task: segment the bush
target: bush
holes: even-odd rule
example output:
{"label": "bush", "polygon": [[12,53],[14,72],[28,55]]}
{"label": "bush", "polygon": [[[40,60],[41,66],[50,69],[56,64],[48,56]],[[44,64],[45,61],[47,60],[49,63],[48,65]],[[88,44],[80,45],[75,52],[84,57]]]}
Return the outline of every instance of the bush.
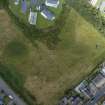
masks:
{"label": "bush", "polygon": [[16,42],[15,40],[11,42],[7,45],[6,50],[5,52],[8,57],[15,57],[17,58],[20,57],[18,58],[22,57],[27,54],[28,51],[26,45],[25,47],[24,43],[17,41]]}

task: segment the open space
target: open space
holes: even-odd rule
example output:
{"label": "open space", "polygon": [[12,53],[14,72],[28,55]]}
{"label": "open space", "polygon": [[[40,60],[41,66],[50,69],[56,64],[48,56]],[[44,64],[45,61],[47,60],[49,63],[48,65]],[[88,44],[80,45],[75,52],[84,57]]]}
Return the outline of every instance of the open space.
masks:
{"label": "open space", "polygon": [[[59,34],[59,36],[60,42],[56,46],[55,50],[49,50],[45,44],[41,42],[37,41],[36,42],[38,46],[37,47],[33,46],[31,42],[27,39],[17,26],[13,23],[8,15],[4,10],[0,10],[0,43],[1,41],[0,48],[0,60],[1,62],[9,67],[13,67],[17,68],[16,70],[24,76],[26,80],[25,79],[24,87],[28,89],[36,98],[38,102],[44,105],[53,105],[57,104],[60,97],[63,96],[64,92],[68,89],[80,82],[84,77],[88,75],[95,66],[103,59],[105,52],[105,39],[102,34],[101,34],[90,24],[81,17],[74,9],[70,9],[69,13],[67,13],[68,16],[64,25],[63,28]],[[19,52],[15,49],[15,45],[18,46],[19,50],[23,49],[23,50]],[[12,45],[14,41],[16,42],[14,46]],[[24,56],[21,55],[24,54]]]}

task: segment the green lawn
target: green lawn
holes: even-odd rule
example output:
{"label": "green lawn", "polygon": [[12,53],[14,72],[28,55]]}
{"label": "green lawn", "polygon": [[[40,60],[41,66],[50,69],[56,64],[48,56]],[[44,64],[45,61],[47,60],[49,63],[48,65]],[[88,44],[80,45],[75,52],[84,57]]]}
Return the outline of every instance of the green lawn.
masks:
{"label": "green lawn", "polygon": [[[30,7],[30,3],[29,1],[31,0],[27,0],[27,4],[28,4],[29,4],[29,5],[27,5],[28,10],[25,14],[22,13],[21,6],[21,1],[20,4],[18,6],[14,5],[14,4],[13,0],[10,0],[10,5],[9,6],[12,12],[18,17],[19,17],[19,19],[23,22],[27,24],[29,24],[28,21]],[[54,25],[55,21],[51,21],[47,20],[39,13],[38,14],[37,23],[36,27],[39,28],[47,28]],[[50,9],[51,11],[55,16],[57,19],[62,11],[62,5],[64,4],[64,0],[60,0],[60,6],[59,4],[58,8],[54,8],[48,7],[49,11]],[[34,11],[36,11],[35,8]]]}
{"label": "green lawn", "polygon": [[[81,80],[87,76],[96,65],[98,63],[105,57],[105,38],[89,23],[85,20],[73,9],[72,8],[69,12],[65,23],[59,34],[59,37],[60,41],[54,50],[49,50],[47,46],[43,43],[39,41],[36,41],[36,42],[38,46],[36,47],[32,45],[32,44],[23,34],[18,28],[17,26],[13,24],[5,11],[1,11],[0,14],[0,45],[0,61],[7,66],[11,67],[15,67],[17,71],[18,72],[26,78],[24,86],[25,87],[36,97],[39,103],[43,103],[43,105],[53,105],[57,104],[59,98],[63,96],[65,90],[69,89],[70,88],[74,85],[78,84]],[[20,53],[21,60],[16,57],[11,57],[6,55],[8,55],[7,46],[17,40],[25,45],[25,49],[26,47],[28,52],[23,57]],[[13,48],[11,54],[15,53]],[[96,48],[96,44],[100,45],[98,46],[100,47]],[[10,53],[11,49],[9,52]]]}

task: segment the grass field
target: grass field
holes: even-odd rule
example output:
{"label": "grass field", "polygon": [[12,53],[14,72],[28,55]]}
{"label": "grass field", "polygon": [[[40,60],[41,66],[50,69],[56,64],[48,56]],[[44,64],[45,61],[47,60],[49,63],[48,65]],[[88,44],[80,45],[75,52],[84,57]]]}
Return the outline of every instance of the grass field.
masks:
{"label": "grass field", "polygon": [[[73,9],[71,9],[68,14],[68,17],[65,23],[63,28],[59,34],[60,41],[55,50],[49,50],[44,43],[37,41],[36,42],[38,46],[36,47],[32,45],[30,41],[26,38],[16,25],[13,24],[10,18],[5,11],[1,10],[0,11],[0,60],[1,62],[9,67],[13,67],[17,68],[18,72],[22,74],[26,79],[24,85],[37,99],[37,101],[43,105],[53,105],[57,104],[58,99],[64,94],[64,91],[70,88],[74,85],[75,85],[82,80],[85,76],[89,74],[94,67],[95,67],[97,63],[105,57],[105,39],[92,25],[87,22]],[[23,43],[23,45],[28,49],[24,51],[29,51],[23,56],[21,56],[21,59],[16,57],[7,56],[8,51],[7,50],[8,45],[12,45],[10,43],[15,42],[13,41],[17,41]],[[96,48],[96,44],[99,44],[98,48]],[[14,46],[13,48],[10,50],[14,50]]]}

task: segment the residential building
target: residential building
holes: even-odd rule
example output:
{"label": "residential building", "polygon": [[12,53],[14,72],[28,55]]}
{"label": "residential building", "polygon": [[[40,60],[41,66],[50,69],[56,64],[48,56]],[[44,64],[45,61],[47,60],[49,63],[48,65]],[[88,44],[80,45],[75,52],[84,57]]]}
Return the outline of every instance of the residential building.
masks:
{"label": "residential building", "polygon": [[99,89],[103,87],[104,85],[105,87],[105,78],[100,72],[92,81],[92,82],[96,87],[97,88]]}
{"label": "residential building", "polygon": [[81,99],[79,99],[81,98],[77,96],[74,96],[70,97],[70,99],[68,101],[69,104],[72,105],[83,105],[83,103]]}
{"label": "residential building", "polygon": [[77,92],[84,95],[85,97],[89,98],[93,97],[93,95],[91,91],[91,87],[90,89],[88,82],[87,84],[87,81],[83,80],[85,81],[82,82],[75,88],[76,92]]}

